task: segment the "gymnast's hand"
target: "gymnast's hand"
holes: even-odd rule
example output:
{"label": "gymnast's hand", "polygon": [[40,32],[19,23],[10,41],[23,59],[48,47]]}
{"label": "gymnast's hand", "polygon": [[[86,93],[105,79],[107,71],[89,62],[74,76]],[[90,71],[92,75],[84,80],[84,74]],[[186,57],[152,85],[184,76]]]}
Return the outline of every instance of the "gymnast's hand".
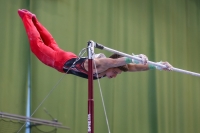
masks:
{"label": "gymnast's hand", "polygon": [[163,65],[167,67],[165,68],[161,68],[161,70],[170,71],[174,70],[173,69],[173,67],[170,63],[166,62],[161,62],[159,63]]}
{"label": "gymnast's hand", "polygon": [[134,63],[137,64],[141,64],[146,65],[148,61],[148,57],[146,55],[142,54],[137,55],[131,54],[137,57],[141,58],[141,61],[134,60]]}

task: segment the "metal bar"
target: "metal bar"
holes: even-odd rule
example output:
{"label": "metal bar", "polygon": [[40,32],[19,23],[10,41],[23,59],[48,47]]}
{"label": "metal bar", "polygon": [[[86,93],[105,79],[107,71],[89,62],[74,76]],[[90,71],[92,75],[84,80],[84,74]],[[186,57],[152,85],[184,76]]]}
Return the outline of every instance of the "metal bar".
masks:
{"label": "metal bar", "polygon": [[[45,123],[37,121],[35,121],[28,119],[17,118],[6,116],[1,117],[4,118],[5,118],[14,120],[28,122],[36,124],[46,125],[47,126],[51,126],[59,128],[69,129],[70,128],[60,125],[55,124],[57,123]],[[30,126],[31,126],[31,125],[30,124]]]}
{"label": "metal bar", "polygon": [[2,118],[6,118],[15,120],[29,122],[37,124],[41,124],[44,125],[57,127],[66,129],[70,129],[70,128],[63,126],[62,127],[62,123],[49,121],[45,120],[43,120],[35,118],[31,118],[17,115],[11,114],[0,112],[0,117]]}
{"label": "metal bar", "polygon": [[[50,123],[51,121],[39,119],[38,118],[34,118],[28,117],[17,115],[6,113],[0,112],[0,117],[7,116],[18,118],[24,119],[28,119],[32,121],[37,121],[42,122],[46,123],[44,122]],[[57,125],[61,125],[61,123],[57,122],[56,121]],[[52,123],[54,123],[53,121]]]}
{"label": "metal bar", "polygon": [[[131,55],[118,51],[104,46],[101,44],[95,43],[95,47],[103,50],[103,49],[117,54],[127,57],[140,61],[142,61],[141,58]],[[173,67],[172,70],[173,71],[174,71],[187,74],[200,77],[200,74],[198,73],[185,70]],[[161,64],[150,61],[146,62],[149,64],[163,68],[166,68],[166,66]]]}

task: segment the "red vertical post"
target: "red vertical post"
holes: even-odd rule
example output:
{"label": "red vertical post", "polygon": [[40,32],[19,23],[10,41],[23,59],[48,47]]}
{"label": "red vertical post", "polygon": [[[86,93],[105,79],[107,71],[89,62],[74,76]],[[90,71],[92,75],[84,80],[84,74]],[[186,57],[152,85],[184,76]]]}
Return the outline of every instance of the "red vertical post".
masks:
{"label": "red vertical post", "polygon": [[94,106],[93,91],[93,58],[92,58],[94,46],[92,41],[88,42],[88,133],[94,133]]}

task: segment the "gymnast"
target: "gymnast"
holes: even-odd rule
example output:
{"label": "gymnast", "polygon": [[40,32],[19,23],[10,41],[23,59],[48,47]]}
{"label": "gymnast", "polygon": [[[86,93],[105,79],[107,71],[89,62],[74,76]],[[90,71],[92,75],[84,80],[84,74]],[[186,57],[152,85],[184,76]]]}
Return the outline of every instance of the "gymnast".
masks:
{"label": "gymnast", "polygon": [[[63,73],[72,74],[80,77],[87,78],[88,78],[88,58],[82,57],[80,58],[75,54],[69,51],[65,51],[59,48],[59,47],[56,42],[52,36],[48,31],[38,20],[36,16],[36,15],[25,9],[20,9],[19,8],[18,13],[21,18],[25,28],[28,38],[30,45],[30,49],[41,62]],[[146,55],[142,54],[136,55],[142,60],[140,64],[138,61],[130,58],[115,54],[111,55],[108,59],[104,54],[97,54],[97,56],[93,59],[95,66],[93,64],[93,78],[95,79],[105,77],[109,78],[113,78],[115,77],[122,72],[127,72],[144,71],[154,69],[166,70],[170,71],[172,69],[172,65],[171,65],[167,62],[161,62],[161,64],[166,66],[166,68],[162,68],[155,66],[147,64],[148,59]]]}

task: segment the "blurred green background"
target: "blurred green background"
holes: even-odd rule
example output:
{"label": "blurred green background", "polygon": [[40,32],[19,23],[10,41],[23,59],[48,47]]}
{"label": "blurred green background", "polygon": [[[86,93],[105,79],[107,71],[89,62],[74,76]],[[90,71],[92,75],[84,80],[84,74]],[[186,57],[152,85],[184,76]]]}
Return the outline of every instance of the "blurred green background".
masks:
{"label": "blurred green background", "polygon": [[[63,74],[43,64],[30,52],[27,36],[21,20],[17,13],[18,9],[25,8],[36,14],[41,23],[51,32],[60,47],[67,51],[72,51],[78,54],[82,48],[86,47],[88,40],[93,40],[106,46],[129,54],[133,53],[138,54],[142,53],[147,55],[151,61],[168,61],[175,67],[196,72],[200,72],[199,66],[200,48],[200,1],[198,0],[0,0],[0,107],[0,111],[21,115],[26,115],[26,106],[28,82],[28,68],[30,62],[31,72],[31,114],[35,110],[52,88],[56,85],[63,75]],[[200,132],[200,78],[193,76],[175,72],[168,72],[156,70],[151,71],[130,73],[124,73],[113,79],[109,79],[105,78],[100,80],[110,127],[112,133],[196,133]],[[48,110],[51,115],[64,125],[70,127],[71,130],[58,129],[57,133],[87,133],[87,80],[70,75],[65,75],[63,79],[52,93],[36,112],[32,117],[48,120],[52,119],[45,113],[44,108]],[[104,133],[108,132],[97,80],[94,84],[95,116],[95,133]],[[112,53],[95,49],[95,53],[102,52],[108,56]],[[51,130],[45,126],[37,127],[43,131]],[[0,129],[6,126],[1,122]],[[38,133],[33,128],[31,133]],[[12,124],[8,128],[12,129]]]}

